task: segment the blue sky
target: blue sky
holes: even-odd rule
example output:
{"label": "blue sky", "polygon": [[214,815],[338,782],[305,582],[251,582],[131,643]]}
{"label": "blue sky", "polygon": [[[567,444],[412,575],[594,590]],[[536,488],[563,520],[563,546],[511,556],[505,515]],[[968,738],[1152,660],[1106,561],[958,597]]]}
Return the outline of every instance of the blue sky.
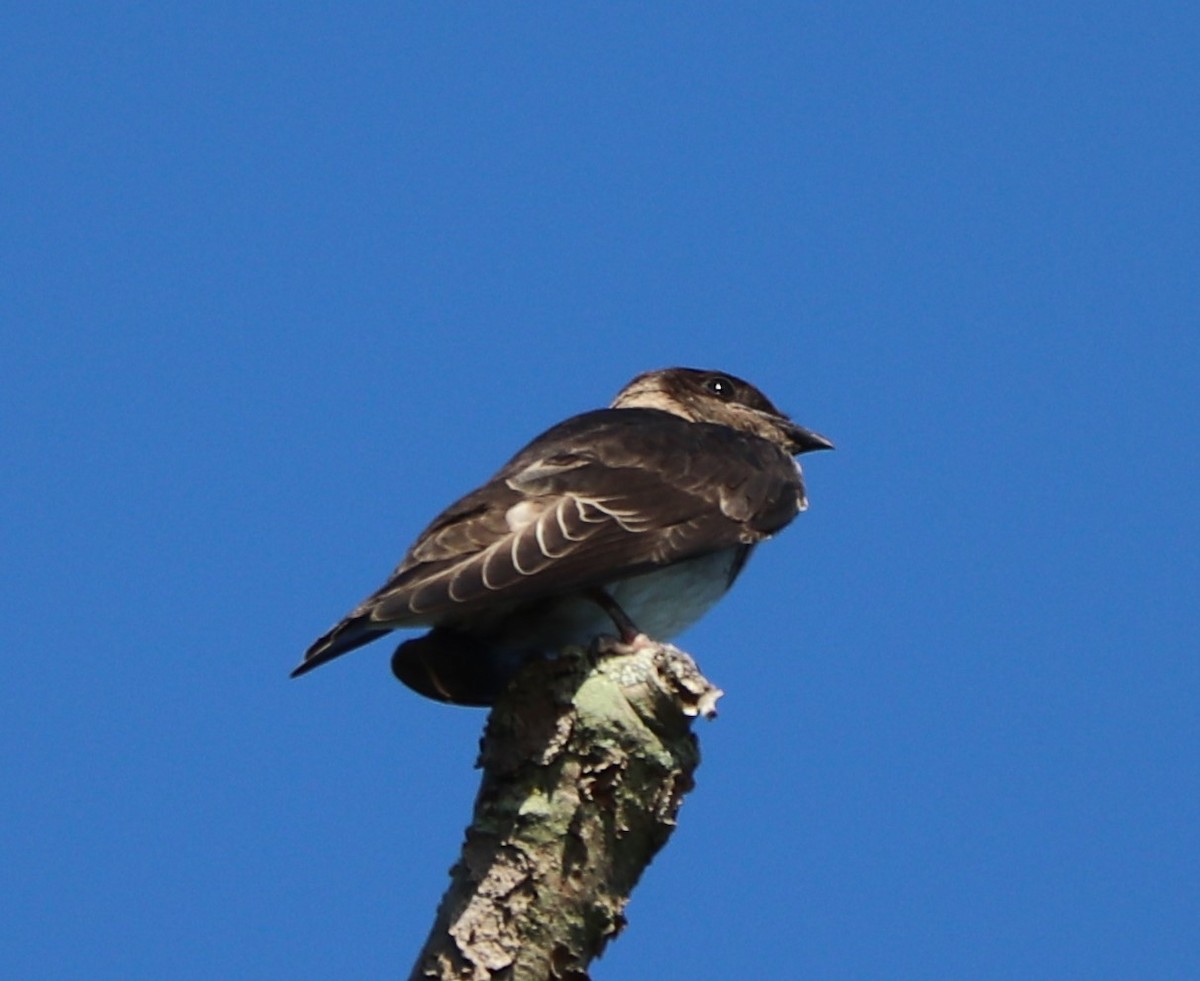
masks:
{"label": "blue sky", "polygon": [[13,977],[383,977],[406,971],[429,926],[471,808],[481,713],[426,702],[392,681],[383,643],[294,682],[286,676],[308,643],[381,581],[425,522],[553,421],[605,403],[636,372],[672,364],[722,368],[748,378],[839,449],[808,459],[811,510],[757,554],[732,595],[681,641],[727,692],[718,721],[698,726],[705,758],[675,836],[634,895],[627,930],[593,972],[600,978],[1195,977],[1200,971],[1197,371],[1200,367],[1200,15],[1180,4],[519,5],[11,4],[0,17],[0,387],[6,683],[0,687],[4,829],[0,842],[0,973]]}

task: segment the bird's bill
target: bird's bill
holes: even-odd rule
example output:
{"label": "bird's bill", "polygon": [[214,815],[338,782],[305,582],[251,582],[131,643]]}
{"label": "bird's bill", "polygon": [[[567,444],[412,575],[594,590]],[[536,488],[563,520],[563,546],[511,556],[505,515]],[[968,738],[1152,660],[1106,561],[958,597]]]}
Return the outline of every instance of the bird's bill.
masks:
{"label": "bird's bill", "polygon": [[833,449],[835,445],[824,436],[795,424],[789,422],[784,431],[789,443],[789,450],[794,455],[820,450]]}

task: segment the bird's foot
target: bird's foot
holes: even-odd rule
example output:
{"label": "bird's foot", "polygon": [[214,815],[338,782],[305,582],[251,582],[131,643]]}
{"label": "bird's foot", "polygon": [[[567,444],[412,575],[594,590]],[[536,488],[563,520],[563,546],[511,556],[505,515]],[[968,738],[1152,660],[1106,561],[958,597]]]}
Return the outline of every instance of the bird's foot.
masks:
{"label": "bird's foot", "polygon": [[636,644],[640,638],[644,642],[650,642],[649,638],[639,630],[635,623],[616,601],[604,589],[595,589],[590,594],[593,601],[599,605],[612,620],[619,632],[620,641],[627,645]]}
{"label": "bird's foot", "polygon": [[599,635],[594,640],[591,646],[593,653],[599,656],[629,655],[646,651],[663,646],[643,632],[634,630],[619,637],[606,634]]}

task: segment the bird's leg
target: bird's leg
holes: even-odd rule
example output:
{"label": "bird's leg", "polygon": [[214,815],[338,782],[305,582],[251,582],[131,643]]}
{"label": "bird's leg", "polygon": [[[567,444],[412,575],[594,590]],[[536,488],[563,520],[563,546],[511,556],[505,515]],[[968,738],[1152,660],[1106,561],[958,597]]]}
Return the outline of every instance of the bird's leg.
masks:
{"label": "bird's leg", "polygon": [[614,599],[604,589],[595,589],[588,592],[589,597],[600,606],[611,619],[618,630],[620,641],[625,644],[633,644],[640,638],[647,639],[632,620]]}

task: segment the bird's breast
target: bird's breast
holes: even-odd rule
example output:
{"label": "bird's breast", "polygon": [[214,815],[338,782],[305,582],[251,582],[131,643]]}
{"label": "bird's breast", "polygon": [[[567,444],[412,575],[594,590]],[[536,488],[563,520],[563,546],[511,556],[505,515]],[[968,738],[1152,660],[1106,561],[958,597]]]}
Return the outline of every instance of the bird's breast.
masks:
{"label": "bird's breast", "polygon": [[[681,633],[701,618],[729,589],[746,559],[749,546],[735,546],[609,583],[604,589],[644,633],[656,640],[667,640]],[[613,622],[597,603],[582,596],[564,597],[527,614],[514,614],[502,631],[501,645],[552,652],[570,644],[587,645],[598,635],[616,633]]]}
{"label": "bird's breast", "polygon": [[670,639],[693,625],[727,592],[745,560],[744,547],[734,547],[681,562],[612,584],[607,591],[642,630],[654,639]]}

